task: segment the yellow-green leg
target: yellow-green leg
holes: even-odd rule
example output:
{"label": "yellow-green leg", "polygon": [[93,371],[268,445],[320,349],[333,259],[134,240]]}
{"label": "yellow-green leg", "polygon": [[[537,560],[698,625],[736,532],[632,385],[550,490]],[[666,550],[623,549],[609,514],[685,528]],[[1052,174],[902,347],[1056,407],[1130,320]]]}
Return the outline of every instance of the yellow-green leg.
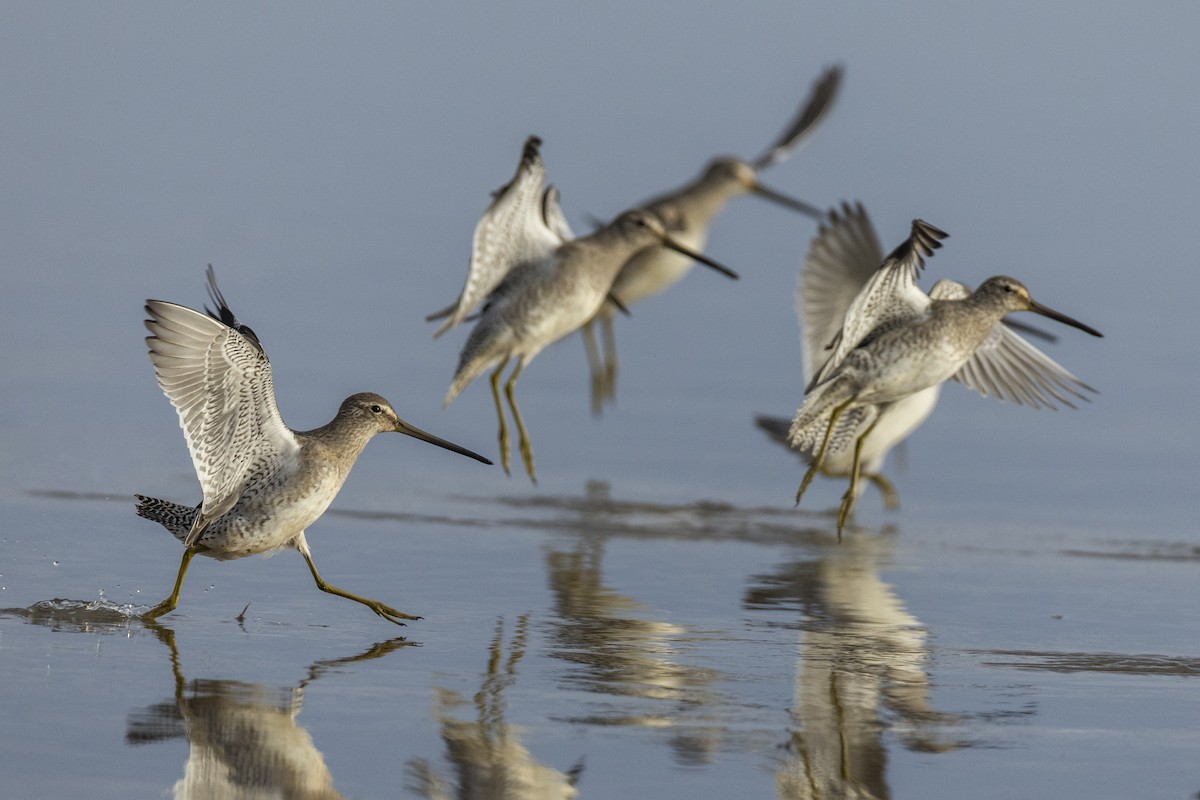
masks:
{"label": "yellow-green leg", "polygon": [[867,474],[867,478],[876,485],[883,495],[883,502],[885,509],[893,509],[898,508],[900,504],[898,492],[890,480],[880,473]]}
{"label": "yellow-green leg", "polygon": [[499,384],[501,373],[509,360],[505,358],[491,375],[490,381],[499,422],[499,446],[502,466],[506,474],[510,476],[510,440],[503,405],[501,398]]}
{"label": "yellow-green leg", "polygon": [[141,616],[145,620],[153,620],[174,610],[177,606],[182,585],[191,560],[196,555],[209,549],[201,544],[185,548],[173,590],[169,597]]}
{"label": "yellow-green leg", "polygon": [[308,566],[317,586],[321,591],[339,596],[365,605],[381,617],[398,625],[405,625],[401,620],[418,620],[422,617],[406,614],[378,601],[362,597],[328,584],[319,574],[306,543],[301,538],[299,549]]}
{"label": "yellow-green leg", "polygon": [[615,336],[615,327],[611,317],[602,317],[601,322],[603,339],[605,352],[603,394],[605,399],[615,399],[615,389],[617,374],[617,346]]}
{"label": "yellow-green leg", "polygon": [[822,468],[826,457],[833,432],[840,417],[853,401],[853,397],[833,409],[828,427],[820,448],[805,474],[795,496],[795,504],[798,505],[804,493],[816,475]]}
{"label": "yellow-green leg", "polygon": [[853,510],[856,503],[861,470],[861,455],[864,444],[878,422],[878,414],[864,433],[859,436],[855,444],[850,485],[844,496],[839,512],[837,524],[837,530],[839,541],[845,524]]}
{"label": "yellow-green leg", "polygon": [[589,368],[591,384],[591,408],[594,416],[601,416],[603,408],[604,390],[604,366],[594,330],[595,318],[584,325],[581,332],[584,342]]}
{"label": "yellow-green leg", "polygon": [[519,357],[517,363],[505,387],[505,391],[519,434],[519,445],[524,463],[528,474],[535,486],[537,482],[534,466],[532,446],[518,406],[515,400],[515,383],[524,368],[524,359]]}

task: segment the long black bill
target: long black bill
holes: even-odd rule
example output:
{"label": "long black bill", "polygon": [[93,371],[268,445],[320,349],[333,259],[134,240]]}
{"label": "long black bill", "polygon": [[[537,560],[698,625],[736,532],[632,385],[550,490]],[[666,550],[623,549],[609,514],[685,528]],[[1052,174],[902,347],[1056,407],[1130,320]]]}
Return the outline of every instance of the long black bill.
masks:
{"label": "long black bill", "polygon": [[670,237],[663,235],[661,242],[662,246],[673,250],[713,269],[734,280],[739,279],[739,275],[734,271],[698,252],[693,250]]}
{"label": "long black bill", "polygon": [[757,180],[751,188],[752,192],[766,199],[818,220],[824,219],[826,213],[822,209],[765,186]]}
{"label": "long black bill", "polygon": [[401,420],[397,421],[396,431],[468,457],[489,465],[494,463],[485,457],[474,452],[421,430]]}
{"label": "long black bill", "polygon": [[1030,310],[1041,315],[1059,322],[1076,328],[1094,336],[1103,338],[1103,334],[1087,325],[1030,299]]}

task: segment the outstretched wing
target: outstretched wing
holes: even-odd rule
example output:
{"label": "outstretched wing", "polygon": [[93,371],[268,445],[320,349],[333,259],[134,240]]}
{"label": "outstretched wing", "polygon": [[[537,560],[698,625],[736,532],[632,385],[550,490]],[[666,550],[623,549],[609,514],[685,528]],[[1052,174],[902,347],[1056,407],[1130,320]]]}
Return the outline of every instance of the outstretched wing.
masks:
{"label": "outstretched wing", "polygon": [[[563,232],[570,233],[559,207],[557,190],[545,190],[545,168],[539,152],[541,140],[532,135],[525,143],[520,163],[512,180],[493,194],[494,199],[477,224],[468,276],[457,302],[449,311],[449,317],[434,334],[435,338],[464,320],[516,266],[548,258],[564,240]],[[435,319],[441,316],[440,312],[429,317]]]}
{"label": "outstretched wing", "polygon": [[884,255],[876,233],[861,203],[843,203],[841,210],[831,209],[811,243],[798,277],[796,296],[796,311],[801,330],[804,361],[804,379],[807,384],[819,366],[825,363],[829,355],[828,346],[841,331],[846,314],[856,296],[883,262]]}
{"label": "outstretched wing", "polygon": [[207,315],[173,303],[148,299],[145,307],[150,318],[144,323],[151,334],[146,340],[160,386],[177,411],[203,494],[203,504],[185,543],[190,546],[196,542],[207,525],[230,510],[238,500],[252,473],[264,463],[284,463],[298,457],[300,444],[284,423],[276,404],[269,361],[254,332],[238,323],[217,288],[211,266],[208,273],[210,292],[219,308]]}
{"label": "outstretched wing", "polygon": [[760,156],[751,163],[757,171],[783,161],[799,146],[802,141],[815,132],[826,118],[838,94],[843,73],[842,67],[838,65],[826,69],[814,83],[804,104],[795,117],[776,141]]}
{"label": "outstretched wing", "polygon": [[827,379],[849,352],[887,331],[910,322],[926,313],[930,299],[916,284],[917,275],[924,265],[924,258],[931,256],[949,234],[917,218],[912,224],[910,237],[889,254],[863,287],[847,309],[841,329],[829,345],[831,352],[821,368],[817,370],[809,384],[808,390]]}
{"label": "outstretched wing", "polygon": [[[1069,407],[1074,407],[1070,397],[1086,400],[1090,399],[1082,391],[1096,391],[1009,328],[1003,320],[996,323],[983,343],[952,378],[985,396],[992,396],[1019,404],[1056,409],[1055,400]],[[957,300],[969,296],[970,288],[951,280],[941,280],[932,288],[930,298],[937,300]]]}

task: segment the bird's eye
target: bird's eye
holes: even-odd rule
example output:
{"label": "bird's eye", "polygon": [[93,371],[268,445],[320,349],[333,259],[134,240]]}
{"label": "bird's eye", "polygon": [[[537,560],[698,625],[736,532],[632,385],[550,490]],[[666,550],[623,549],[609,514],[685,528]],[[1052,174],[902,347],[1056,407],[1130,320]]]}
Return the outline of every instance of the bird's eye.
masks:
{"label": "bird's eye", "polygon": [[1011,285],[1007,284],[1002,284],[1003,290],[1007,293],[1013,293],[1015,290]]}
{"label": "bird's eye", "polygon": [[381,406],[377,404],[370,405],[370,410],[374,413],[378,414],[382,413],[383,410]]}

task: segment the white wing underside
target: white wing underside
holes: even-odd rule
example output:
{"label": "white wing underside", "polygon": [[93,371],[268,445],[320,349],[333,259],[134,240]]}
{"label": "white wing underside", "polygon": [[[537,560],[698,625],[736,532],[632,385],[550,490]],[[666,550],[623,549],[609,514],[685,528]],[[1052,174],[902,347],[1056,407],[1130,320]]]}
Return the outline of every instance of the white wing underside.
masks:
{"label": "white wing underside", "polygon": [[[1055,400],[1069,407],[1075,407],[1067,395],[1080,399],[1089,399],[1080,390],[1095,391],[1093,389],[1000,321],[995,324],[988,336],[952,379],[984,395],[1038,408],[1056,409]],[[965,299],[971,291],[966,285],[950,280],[941,280],[931,289],[930,298],[937,300]]]}
{"label": "white wing underside", "polygon": [[522,265],[547,260],[561,244],[573,238],[560,206],[558,189],[545,187],[545,168],[537,148],[540,142],[532,138],[526,143],[522,159],[514,178],[497,192],[476,227],[468,276],[457,303],[447,319],[434,334],[435,338],[464,320],[481,304],[512,270]]}
{"label": "white wing underside", "polygon": [[251,475],[264,464],[286,464],[297,459],[301,445],[283,422],[274,395],[270,364],[265,354],[251,341],[236,330],[204,314],[176,304],[152,300],[145,305],[150,316],[145,325],[154,334],[146,339],[160,386],[177,411],[203,494],[203,503],[187,544],[193,543],[206,525],[229,511],[238,500]]}
{"label": "white wing underside", "polygon": [[840,213],[835,209],[830,211],[827,221],[822,223],[809,248],[797,282],[796,311],[802,333],[805,384],[809,383],[817,369],[829,359],[831,352],[828,348],[842,330],[843,322],[854,300],[883,262],[884,255],[873,226],[861,204],[844,204]]}

